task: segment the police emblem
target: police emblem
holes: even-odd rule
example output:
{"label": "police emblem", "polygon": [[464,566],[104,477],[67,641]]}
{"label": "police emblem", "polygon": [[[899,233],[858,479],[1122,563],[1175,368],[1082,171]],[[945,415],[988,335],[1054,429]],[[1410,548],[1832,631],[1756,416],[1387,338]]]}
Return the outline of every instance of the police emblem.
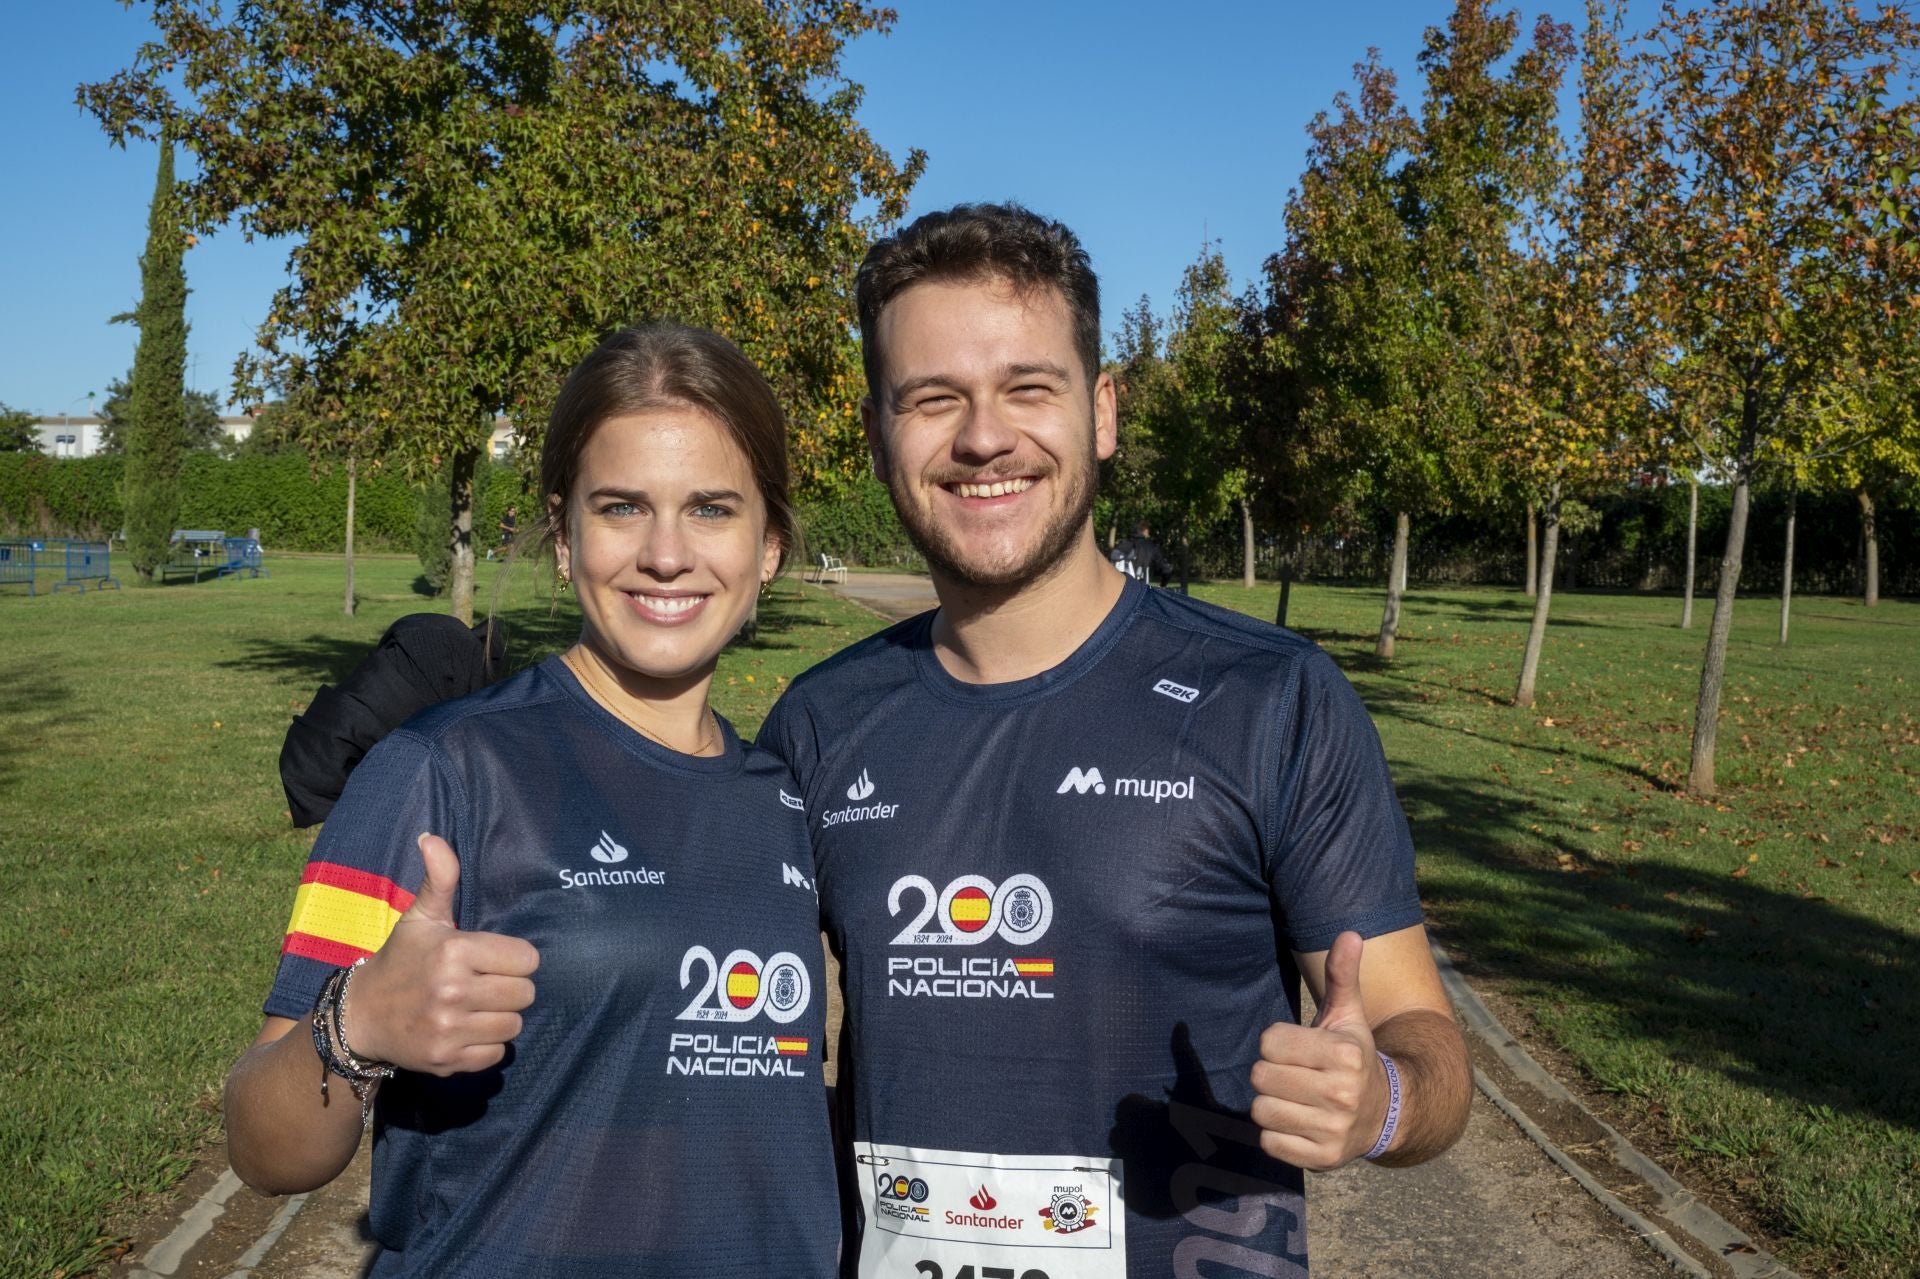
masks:
{"label": "police emblem", "polygon": [[804,997],[803,975],[795,964],[783,963],[772,969],[768,986],[768,1001],[773,1008],[783,1013],[793,1010]]}
{"label": "police emblem", "polygon": [[1021,885],[1007,895],[1004,907],[1004,919],[1007,926],[1017,933],[1026,933],[1033,929],[1040,919],[1041,909],[1037,894],[1033,888]]}

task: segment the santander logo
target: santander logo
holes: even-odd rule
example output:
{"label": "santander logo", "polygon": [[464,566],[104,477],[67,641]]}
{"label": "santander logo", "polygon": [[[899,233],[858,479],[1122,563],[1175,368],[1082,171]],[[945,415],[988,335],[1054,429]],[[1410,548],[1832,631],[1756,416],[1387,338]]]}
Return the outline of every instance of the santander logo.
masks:
{"label": "santander logo", "polygon": [[876,788],[864,768],[859,778],[847,788],[846,794],[849,799],[855,802],[863,801],[871,797]]}
{"label": "santander logo", "polygon": [[989,1211],[997,1206],[997,1201],[983,1185],[976,1193],[969,1197],[968,1203],[975,1208],[982,1211]]}

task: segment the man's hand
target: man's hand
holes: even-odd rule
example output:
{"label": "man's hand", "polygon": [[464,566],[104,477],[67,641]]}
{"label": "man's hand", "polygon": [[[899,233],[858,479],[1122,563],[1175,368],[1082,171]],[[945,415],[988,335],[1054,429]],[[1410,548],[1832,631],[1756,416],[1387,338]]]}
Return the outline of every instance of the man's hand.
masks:
{"label": "man's hand", "polygon": [[423,886],[378,953],[369,958],[351,986],[345,1014],[350,1045],[355,1055],[441,1076],[486,1069],[502,1060],[506,1046],[523,1029],[520,1013],[535,999],[531,976],[539,964],[538,950],[525,940],[497,934],[459,931],[452,909],[460,871],[455,851],[437,835],[422,835],[418,844],[427,869]]}
{"label": "man's hand", "polygon": [[1339,1167],[1368,1152],[1380,1134],[1388,1106],[1388,1086],[1365,1009],[1359,978],[1364,942],[1358,933],[1346,932],[1337,937],[1326,957],[1325,996],[1310,1027],[1278,1022],[1265,1030],[1260,1043],[1261,1059],[1250,1072],[1255,1093],[1250,1115],[1261,1130],[1261,1146],[1269,1155],[1305,1169],[1325,1172]]}

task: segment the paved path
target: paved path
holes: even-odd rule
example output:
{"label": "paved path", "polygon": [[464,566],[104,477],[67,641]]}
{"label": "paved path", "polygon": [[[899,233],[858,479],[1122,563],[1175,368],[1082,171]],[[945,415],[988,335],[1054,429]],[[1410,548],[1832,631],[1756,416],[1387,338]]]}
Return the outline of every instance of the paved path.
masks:
{"label": "paved path", "polygon": [[[1536,1066],[1449,967],[1444,975],[1468,1033],[1479,1083],[1466,1135],[1448,1154],[1417,1169],[1385,1170],[1362,1164],[1309,1180],[1309,1240],[1316,1274],[1343,1279],[1441,1279],[1518,1276],[1546,1279],[1657,1279],[1679,1273],[1723,1279],[1794,1279],[1640,1156]],[[218,1147],[135,1233],[133,1249],[108,1272],[133,1279],[159,1275],[219,1279],[360,1279],[374,1250],[365,1227],[368,1161],[367,1147],[336,1183],[298,1200],[269,1200],[236,1184]],[[891,618],[905,618],[934,605],[927,578],[903,574],[850,574],[848,583],[829,587]]]}

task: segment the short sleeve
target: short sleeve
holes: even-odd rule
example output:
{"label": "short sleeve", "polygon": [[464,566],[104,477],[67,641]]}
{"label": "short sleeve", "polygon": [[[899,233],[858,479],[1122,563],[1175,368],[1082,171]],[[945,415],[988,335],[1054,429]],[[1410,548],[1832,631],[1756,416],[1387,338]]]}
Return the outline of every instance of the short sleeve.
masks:
{"label": "short sleeve", "polygon": [[813,737],[807,730],[809,719],[800,694],[790,688],[776,702],[763,722],[754,742],[755,746],[775,756],[787,765],[804,794],[817,753],[809,748]]}
{"label": "short sleeve", "polygon": [[1290,714],[1281,718],[1279,805],[1270,846],[1269,883],[1291,949],[1307,954],[1328,949],[1340,931],[1354,930],[1369,938],[1418,924],[1423,918],[1414,881],[1412,841],[1375,728],[1356,692],[1328,657],[1317,651],[1303,663]]}
{"label": "short sleeve", "polygon": [[422,883],[425,869],[415,840],[425,830],[441,835],[459,848],[459,818],[464,807],[456,787],[427,741],[403,729],[383,738],[352,773],[338,803],[326,820],[304,870],[283,941],[278,971],[264,1009],[266,1015],[300,1019],[308,1014],[328,974],[378,950]]}

